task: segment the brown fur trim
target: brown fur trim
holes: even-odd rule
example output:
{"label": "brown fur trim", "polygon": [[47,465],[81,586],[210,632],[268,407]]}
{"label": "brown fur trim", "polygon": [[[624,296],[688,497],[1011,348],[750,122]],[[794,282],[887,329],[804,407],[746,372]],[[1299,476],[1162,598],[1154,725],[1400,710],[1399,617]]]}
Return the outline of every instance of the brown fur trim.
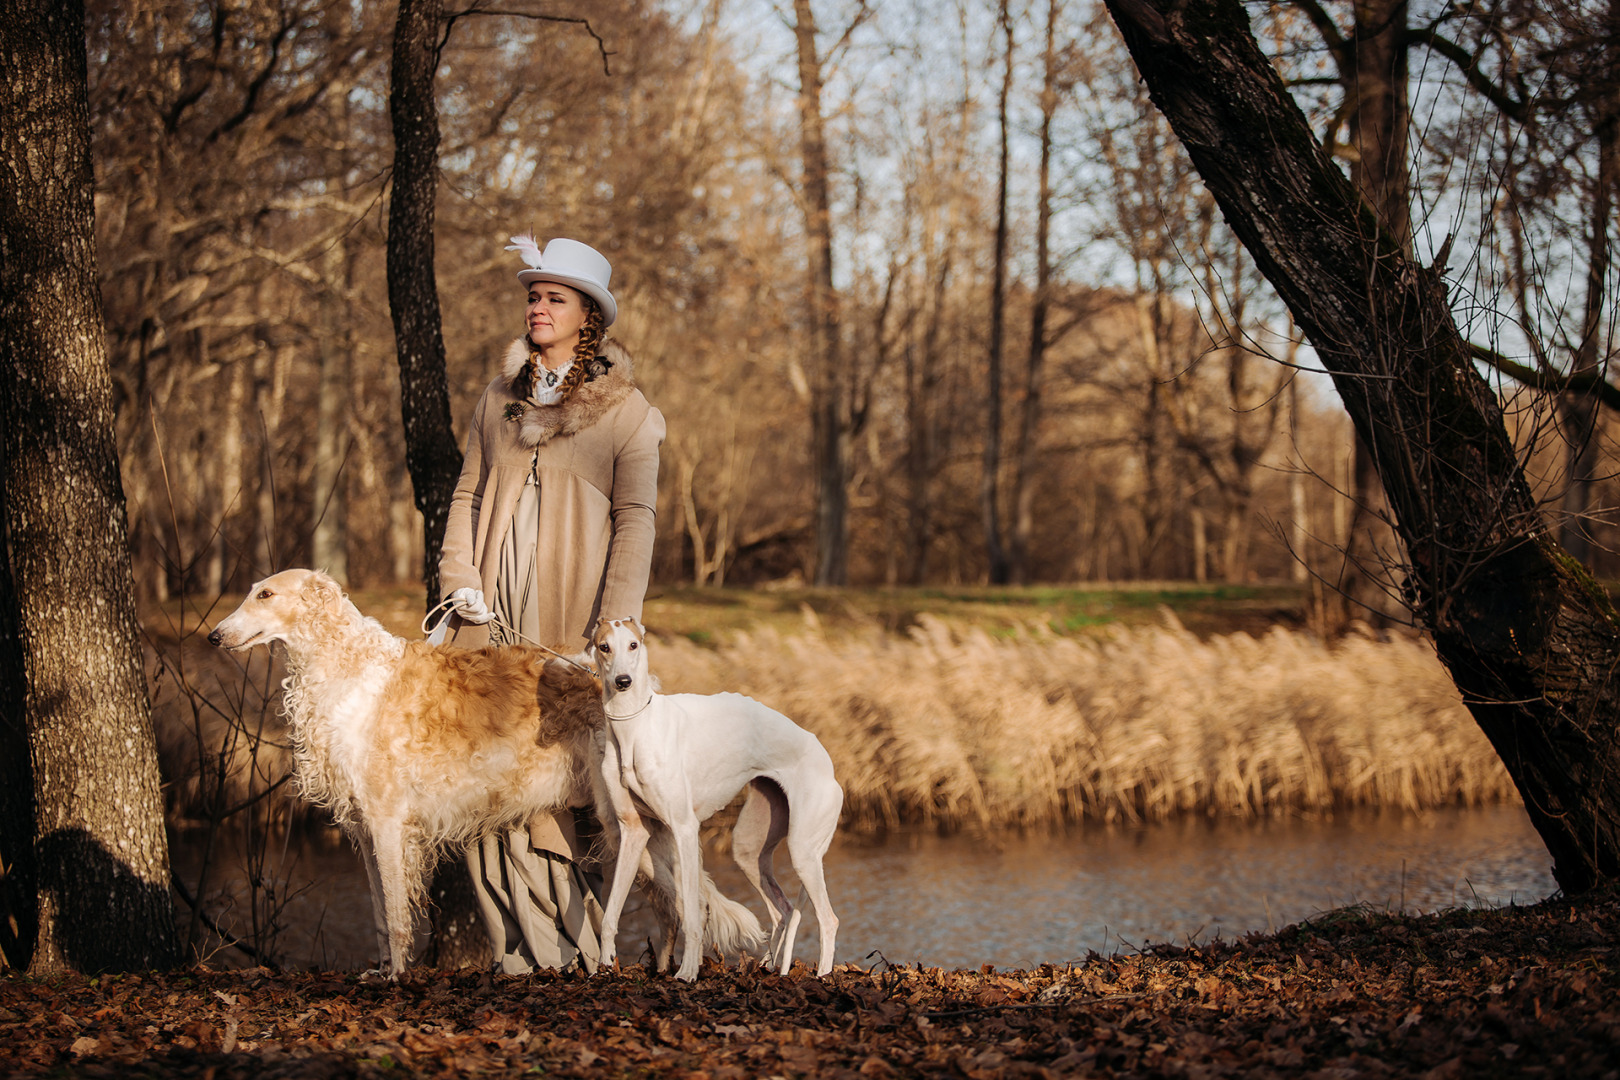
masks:
{"label": "brown fur trim", "polygon": [[[564,403],[553,406],[541,406],[526,402],[521,418],[505,421],[519,425],[517,440],[525,449],[532,449],[549,441],[559,434],[572,434],[590,427],[634,390],[633,365],[630,353],[616,342],[609,339],[599,353],[613,365],[606,373],[580,385]],[[509,381],[521,374],[530,354],[525,338],[519,337],[508,346],[503,365],[503,376]]]}

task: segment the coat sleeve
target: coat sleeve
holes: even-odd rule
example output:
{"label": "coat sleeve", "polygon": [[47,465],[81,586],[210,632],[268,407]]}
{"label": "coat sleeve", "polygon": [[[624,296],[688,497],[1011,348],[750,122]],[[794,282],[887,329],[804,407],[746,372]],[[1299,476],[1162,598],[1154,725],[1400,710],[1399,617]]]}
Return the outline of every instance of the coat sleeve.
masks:
{"label": "coat sleeve", "polygon": [[488,390],[473,413],[472,425],[468,436],[462,469],[452,496],[442,541],[439,568],[442,594],[446,596],[458,588],[482,589],[481,576],[473,562],[474,542],[474,523],[479,511],[485,483],[485,470],[483,460],[483,416],[488,395]]}
{"label": "coat sleeve", "polygon": [[649,580],[655,533],[655,512],[658,482],[659,448],[666,436],[665,420],[656,408],[649,408],[615,455],[611,500],[612,534],[599,613],[601,618],[641,618],[643,602]]}

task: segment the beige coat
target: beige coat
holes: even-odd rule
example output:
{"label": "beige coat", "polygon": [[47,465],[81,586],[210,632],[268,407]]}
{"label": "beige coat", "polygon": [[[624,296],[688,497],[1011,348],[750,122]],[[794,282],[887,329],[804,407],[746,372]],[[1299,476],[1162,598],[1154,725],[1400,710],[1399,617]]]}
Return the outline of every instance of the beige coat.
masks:
{"label": "beige coat", "polygon": [[[623,348],[608,342],[602,354],[612,367],[587,381],[561,406],[540,406],[519,401],[510,384],[527,359],[528,350],[520,337],[508,348],[502,374],[487,387],[473,415],[463,468],[452,499],[439,565],[443,595],[463,587],[481,589],[487,598],[494,598],[500,551],[513,512],[532,467],[540,482],[540,507],[536,577],[542,588],[540,622],[544,643],[571,651],[582,648],[598,616],[640,618],[653,550],[659,447],[666,433],[663,417],[634,386],[631,358]],[[489,644],[488,627],[465,624],[452,615],[450,641],[466,648]]]}

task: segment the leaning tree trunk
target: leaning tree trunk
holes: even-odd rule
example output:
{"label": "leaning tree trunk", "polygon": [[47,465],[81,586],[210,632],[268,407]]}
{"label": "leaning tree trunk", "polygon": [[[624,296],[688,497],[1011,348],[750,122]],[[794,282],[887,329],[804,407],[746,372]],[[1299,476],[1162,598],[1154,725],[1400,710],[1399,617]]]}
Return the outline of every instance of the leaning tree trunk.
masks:
{"label": "leaning tree trunk", "polygon": [[395,30],[390,81],[390,108],[395,147],[386,262],[390,309],[395,331],[407,463],[424,529],[424,580],[429,608],[440,599],[438,564],[448,510],[461,463],[461,453],[453,433],[447,381],[439,299],[436,287],[434,233],[439,131],[433,84],[439,57],[442,0],[400,0]]}
{"label": "leaning tree trunk", "polygon": [[[122,970],[170,965],[177,951],[158,772],[139,643],[125,506],[115,442],[111,378],[106,354],[96,259],[84,9],[78,0],[15,0],[0,8],[0,362],[0,498],[9,550],[9,572],[0,575],[0,690],[6,723],[4,780],[31,786],[5,795],[0,831],[5,859],[17,859],[34,885],[18,923],[37,927],[33,942],[13,941],[6,963],[21,964],[31,944],[31,971]],[[16,738],[19,705],[27,749]]]}
{"label": "leaning tree trunk", "polygon": [[1478,374],[1451,317],[1439,270],[1415,265],[1311,134],[1305,119],[1255,42],[1240,0],[1107,0],[1155,103],[1166,115],[1228,221],[1292,312],[1330,373],[1360,436],[1373,448],[1409,560],[1406,598],[1523,795],[1527,811],[1554,858],[1554,875],[1566,892],[1583,891],[1620,874],[1620,752],[1615,723],[1620,696],[1620,619],[1602,589],[1563,551],[1539,517],[1492,390]]}

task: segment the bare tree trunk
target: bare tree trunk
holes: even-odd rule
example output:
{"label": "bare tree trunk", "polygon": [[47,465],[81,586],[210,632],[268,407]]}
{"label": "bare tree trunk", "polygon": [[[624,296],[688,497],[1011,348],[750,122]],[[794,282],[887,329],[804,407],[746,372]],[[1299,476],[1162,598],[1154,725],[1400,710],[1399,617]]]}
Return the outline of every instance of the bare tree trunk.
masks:
{"label": "bare tree trunk", "polygon": [[1017,584],[1027,584],[1030,578],[1029,555],[1032,541],[1035,463],[1041,409],[1052,272],[1050,246],[1052,207],[1051,164],[1054,120],[1058,102],[1059,59],[1056,44],[1056,26],[1063,9],[1060,0],[1048,0],[1044,44],[1036,229],[1036,285],[1032,304],[1029,341],[1017,443],[1013,499],[1015,516],[1010,548],[1010,578]]}
{"label": "bare tree trunk", "polygon": [[390,78],[390,112],[395,146],[386,261],[390,310],[395,330],[407,464],[411,475],[416,504],[423,517],[424,556],[422,573],[430,609],[439,600],[438,564],[446,518],[463,457],[452,428],[439,299],[436,286],[434,226],[438,168],[439,126],[433,86],[441,41],[442,0],[401,0],[395,27]]}
{"label": "bare tree trunk", "polygon": [[986,431],[981,480],[980,501],[988,564],[988,577],[991,584],[1006,584],[1010,579],[1009,559],[1003,542],[999,508],[1002,422],[1002,359],[1005,329],[1006,273],[1008,239],[1009,129],[1009,99],[1014,73],[1014,38],[1008,0],[1001,0],[998,19],[1004,35],[1004,70],[998,99],[999,135],[997,224],[995,232],[990,310],[991,321],[986,356]]}
{"label": "bare tree trunk", "polygon": [[226,589],[229,572],[228,562],[236,530],[231,527],[231,519],[242,512],[242,492],[243,436],[241,423],[236,419],[249,415],[245,408],[249,371],[245,361],[230,363],[221,375],[225,383],[225,415],[233,420],[219,425],[220,447],[216,464],[217,520],[208,558],[205,591],[208,595],[218,595]]}
{"label": "bare tree trunk", "polygon": [[[395,329],[407,463],[423,525],[424,554],[422,571],[428,609],[438,604],[440,592],[438,564],[449,507],[463,458],[452,429],[439,298],[436,287],[434,229],[438,166],[439,130],[434,85],[441,41],[442,0],[400,0],[395,28],[390,79],[390,110],[395,145],[393,185],[389,211],[387,270],[390,309]],[[441,860],[431,884],[433,939],[427,961],[445,969],[488,960],[488,939],[477,922],[470,874],[460,858]]]}
{"label": "bare tree trunk", "polygon": [[929,568],[929,551],[933,530],[933,481],[939,455],[940,403],[938,399],[942,376],[941,338],[945,316],[945,303],[952,262],[949,251],[945,253],[931,279],[931,297],[920,343],[908,343],[904,351],[907,428],[906,463],[907,479],[907,583],[917,585],[926,582]]}
{"label": "bare tree trunk", "polygon": [[7,915],[36,928],[33,942],[12,940],[7,960],[41,976],[66,970],[123,970],[171,965],[178,958],[159,779],[139,643],[125,504],[116,449],[111,377],[106,355],[95,246],[84,6],[72,0],[16,0],[0,9],[0,335],[9,372],[0,383],[0,492],[8,568],[0,577],[0,673],[8,757],[19,750],[16,718],[20,710],[31,770],[19,759],[5,765],[6,778],[31,785],[4,798],[4,856],[17,860],[35,902],[7,887]]}
{"label": "bare tree trunk", "polygon": [[[1304,584],[1310,577],[1308,504],[1304,480],[1306,470],[1301,467],[1290,470],[1289,488],[1292,519],[1290,526],[1290,542],[1294,557],[1291,568],[1291,577],[1295,583]],[[1300,416],[1299,393],[1299,378],[1288,379],[1287,396],[1290,428],[1297,440]],[[1286,361],[1292,364],[1298,349],[1290,336],[1290,344]]]}
{"label": "bare tree trunk", "polygon": [[[1408,0],[1355,0],[1347,70],[1341,70],[1343,92],[1352,104],[1350,111],[1351,179],[1402,251],[1410,255],[1411,245],[1408,140],[1409,133],[1407,15]],[[1393,609],[1386,564],[1398,557],[1393,533],[1386,522],[1388,506],[1381,484],[1375,450],[1358,437],[1355,444],[1354,505],[1340,587],[1348,603],[1347,616],[1382,621]]]}
{"label": "bare tree trunk", "polygon": [[319,300],[321,334],[318,344],[319,378],[311,486],[312,511],[314,520],[311,542],[312,562],[342,584],[348,584],[346,505],[343,469],[348,443],[346,435],[350,413],[351,369],[352,351],[346,330],[341,294],[345,292],[348,264],[342,235],[333,240],[322,258],[323,289]]}
{"label": "bare tree trunk", "polygon": [[817,495],[815,584],[846,585],[848,578],[848,484],[851,454],[851,437],[846,398],[849,391],[840,338],[839,299],[833,284],[829,165],[825,139],[822,94],[822,60],[816,48],[817,23],[809,0],[794,0],[795,31],[800,89],[798,101],[800,115],[803,199],[806,218],[812,363],[811,392],[813,455]]}
{"label": "bare tree trunk", "polygon": [[255,374],[261,449],[259,465],[260,478],[256,500],[255,575],[266,575],[284,569],[277,530],[277,505],[276,447],[285,397],[286,378],[292,347],[283,344],[260,350],[259,359],[263,364]]}
{"label": "bare tree trunk", "polygon": [[[1594,133],[1599,161],[1590,206],[1585,305],[1582,327],[1570,374],[1603,377],[1606,285],[1612,262],[1610,239],[1617,187],[1620,183],[1620,92],[1612,87],[1600,99]],[[1560,541],[1571,555],[1589,566],[1593,547],[1585,516],[1591,508],[1593,487],[1602,474],[1597,443],[1598,395],[1594,391],[1566,393],[1562,403],[1564,436],[1568,444],[1568,478],[1561,509]],[[1620,0],[1610,0],[1609,11],[1610,34],[1605,46],[1611,80],[1620,61],[1620,43],[1613,34],[1620,31]]]}
{"label": "bare tree trunk", "polygon": [[1372,448],[1410,561],[1407,599],[1480,725],[1500,754],[1555,862],[1554,875],[1567,893],[1582,892],[1620,875],[1620,734],[1612,720],[1620,706],[1620,687],[1610,675],[1620,661],[1620,621],[1603,590],[1558,545],[1541,520],[1494,394],[1472,365],[1471,350],[1455,328],[1439,271],[1413,264],[1400,235],[1387,229],[1310,133],[1307,122],[1254,40],[1240,0],[1109,0],[1109,6],[1155,102],[1168,118],[1223,213],[1316,348],[1362,438]]}

